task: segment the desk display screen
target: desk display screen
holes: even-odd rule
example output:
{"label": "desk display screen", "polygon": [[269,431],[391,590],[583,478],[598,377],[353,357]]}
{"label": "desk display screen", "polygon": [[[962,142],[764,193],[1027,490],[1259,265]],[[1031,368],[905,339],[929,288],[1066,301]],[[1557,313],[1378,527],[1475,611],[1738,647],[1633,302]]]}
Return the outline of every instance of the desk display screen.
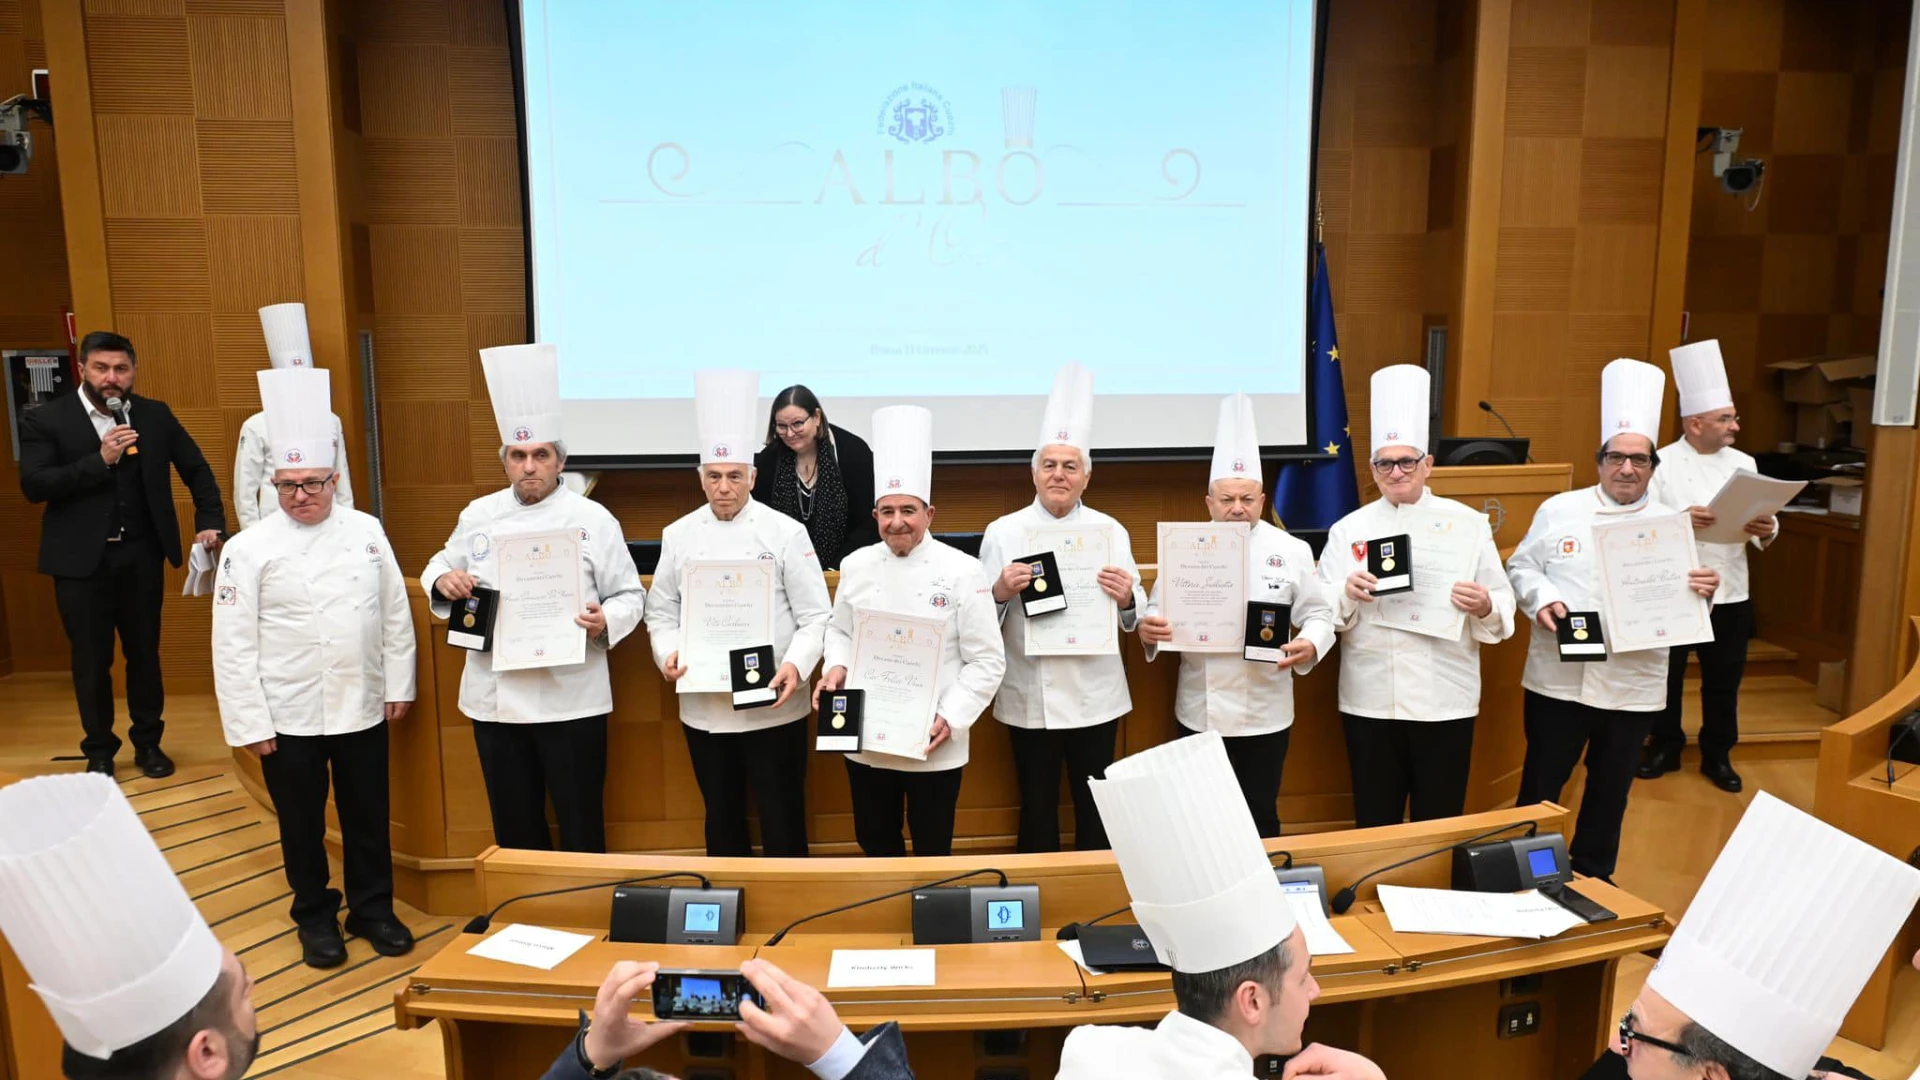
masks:
{"label": "desk display screen", "polygon": [[1284,894],[1293,895],[1312,896],[1317,899],[1319,895],[1319,888],[1313,881],[1309,880],[1280,882]]}
{"label": "desk display screen", "polygon": [[717,903],[688,903],[685,907],[683,933],[717,933],[719,929],[720,913],[721,905]]}
{"label": "desk display screen", "polygon": [[988,902],[988,929],[994,931],[1024,929],[1024,901],[1016,900],[1000,900]]}
{"label": "desk display screen", "polygon": [[1551,847],[1534,848],[1528,852],[1529,870],[1535,878],[1545,878],[1557,875],[1559,871],[1554,851]]}

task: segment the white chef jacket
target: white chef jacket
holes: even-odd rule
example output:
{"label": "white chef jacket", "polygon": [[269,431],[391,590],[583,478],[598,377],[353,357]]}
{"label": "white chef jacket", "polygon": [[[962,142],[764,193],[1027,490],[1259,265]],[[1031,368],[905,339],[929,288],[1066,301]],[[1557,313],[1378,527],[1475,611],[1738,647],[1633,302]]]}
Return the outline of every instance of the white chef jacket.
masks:
{"label": "white chef jacket", "polygon": [[[1252,662],[1237,654],[1180,652],[1175,718],[1192,731],[1214,730],[1227,737],[1271,734],[1291,727],[1294,719],[1292,680],[1308,673],[1334,648],[1336,636],[1333,613],[1323,587],[1315,573],[1311,548],[1303,541],[1266,521],[1254,522],[1248,545],[1248,600],[1292,604],[1292,621],[1299,629],[1274,644],[1299,636],[1311,642],[1317,651],[1313,659],[1283,672],[1271,662]],[[1147,614],[1159,615],[1160,585],[1157,580]],[[1160,647],[1148,643],[1144,649],[1148,662],[1155,661]]]}
{"label": "white chef jacket", "polygon": [[[1131,700],[1120,655],[1028,657],[1025,651],[1026,616],[1017,596],[1005,604],[997,605],[1006,656],[1006,672],[993,707],[995,718],[1008,726],[1029,729],[1072,729],[1102,724],[1130,712]],[[1058,519],[1036,499],[1031,505],[997,519],[986,527],[979,556],[991,584],[1014,558],[1034,553],[1026,544],[1026,531],[1030,526],[1053,525],[1107,526],[1112,532],[1113,565],[1133,575],[1132,605],[1118,611],[1121,632],[1133,632],[1146,599],[1126,528],[1109,516],[1079,503]]]}
{"label": "white chef jacket", "polygon": [[809,715],[811,697],[808,681],[823,652],[826,625],[832,613],[830,597],[818,559],[804,526],[794,519],[749,499],[731,521],[720,521],[706,505],[671,523],[663,532],[660,558],[644,614],[655,662],[664,672],[668,658],[681,649],[681,582],[693,561],[762,560],[775,563],[772,646],[779,663],[792,663],[802,680],[785,705],[735,711],[729,693],[676,694],[682,722],[700,731],[724,734],[763,730]]}
{"label": "white chef jacket", "polygon": [[1152,1029],[1114,1025],[1082,1025],[1071,1030],[1062,1048],[1057,1080],[1242,1080],[1253,1074],[1254,1061],[1247,1049],[1230,1034],[1176,1010],[1169,1013]]}
{"label": "white chef jacket", "polygon": [[[1514,631],[1515,597],[1485,514],[1423,488],[1420,499],[1406,506],[1396,506],[1383,497],[1345,516],[1330,528],[1318,570],[1334,609],[1343,649],[1339,686],[1339,711],[1362,717],[1436,722],[1471,717],[1478,713],[1481,685],[1479,646],[1506,640]],[[1457,518],[1479,533],[1481,549],[1473,580],[1490,591],[1491,610],[1485,618],[1465,617],[1462,636],[1449,641],[1379,624],[1377,605],[1348,599],[1344,587],[1349,574],[1366,568],[1366,542],[1409,532],[1400,520],[1408,511]]]}
{"label": "white chef jacket", "polygon": [[412,701],[415,695],[416,650],[404,575],[377,518],[336,505],[326,520],[309,527],[279,513],[231,539],[221,551],[212,611],[212,652],[217,700],[227,743],[236,747],[284,736],[347,735],[382,723],[385,702]]}
{"label": "white chef jacket", "polygon": [[471,719],[504,722],[557,722],[611,713],[612,701],[606,654],[642,622],[646,594],[617,520],[605,507],[560,485],[540,503],[525,505],[510,487],[475,500],[464,509],[446,547],[431,560],[421,578],[435,618],[447,619],[452,605],[432,593],[435,580],[452,569],[466,570],[481,586],[494,587],[497,561],[492,554],[498,537],[567,529],[577,530],[582,540],[584,600],[600,603],[608,627],[603,637],[590,640],[582,664],[494,673],[490,653],[467,652],[457,707]]}
{"label": "white chef jacket", "polygon": [[896,755],[864,751],[848,755],[852,760],[873,767],[915,772],[947,770],[964,766],[969,759],[969,729],[993,698],[1007,666],[988,578],[980,561],[928,535],[906,556],[895,556],[884,541],[861,548],[843,558],[833,611],[825,639],[825,667],[849,667],[853,652],[852,635],[856,609],[880,610],[945,621],[937,715],[947,721],[952,735],[923,762]]}
{"label": "white chef jacket", "polygon": [[[1724,447],[1711,454],[1700,454],[1684,438],[1659,450],[1660,463],[1650,483],[1650,495],[1658,502],[1675,508],[1706,507],[1737,469],[1758,472],[1755,458],[1732,447]],[[1733,544],[1700,542],[1696,544],[1702,566],[1716,570],[1722,579],[1711,603],[1718,605],[1749,600],[1749,575],[1746,550],[1748,542],[1757,550],[1765,550],[1779,534],[1779,522],[1776,518],[1773,532],[1764,538],[1749,536],[1746,542]]]}
{"label": "white chef jacket", "polygon": [[[249,417],[241,428],[235,460],[234,496],[240,529],[244,529],[279,512],[278,494],[272,483],[276,465],[272,458],[264,412],[257,412]],[[353,507],[346,447],[342,423],[336,415],[332,417],[336,446],[336,477],[335,507],[349,509]]]}
{"label": "white chef jacket", "polygon": [[[1598,485],[1552,496],[1540,506],[1527,533],[1509,560],[1508,569],[1520,609],[1532,621],[1541,608],[1558,601],[1570,611],[1598,611],[1602,609],[1598,561],[1592,537],[1592,526],[1638,517],[1650,517],[1677,512],[1648,496],[1630,507],[1617,504]],[[1660,648],[1609,655],[1605,661],[1564,662],[1559,659],[1557,636],[1534,623],[1522,682],[1523,688],[1553,699],[1576,702],[1597,709],[1643,712],[1659,711],[1666,707],[1669,650]],[[1602,637],[1608,637],[1608,628],[1602,623]]]}

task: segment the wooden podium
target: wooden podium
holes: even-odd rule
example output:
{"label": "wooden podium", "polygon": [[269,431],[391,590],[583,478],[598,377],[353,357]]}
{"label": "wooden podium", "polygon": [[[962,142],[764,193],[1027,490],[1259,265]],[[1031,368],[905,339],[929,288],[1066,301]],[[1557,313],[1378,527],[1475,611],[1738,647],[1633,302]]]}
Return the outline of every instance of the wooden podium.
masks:
{"label": "wooden podium", "polygon": [[[1053,1076],[1067,1030],[1083,1023],[1153,1023],[1175,1006],[1166,972],[1086,974],[1057,946],[1055,929],[1123,906],[1126,890],[1110,852],[879,860],[830,858],[758,860],[629,855],[591,856],[492,849],[478,860],[477,889],[486,908],[523,895],[493,921],[563,926],[602,936],[608,923],[608,889],[534,898],[539,891],[687,869],[742,889],[747,931],[738,947],[657,946],[596,941],[548,972],[466,955],[482,938],[463,934],[426,962],[396,994],[396,1024],[404,1029],[440,1019],[449,1076],[475,1080],[537,1076],[568,1041],[579,1009],[591,1010],[596,988],[617,959],[654,959],[666,966],[728,968],[756,954],[824,991],[844,1021],[859,1031],[889,1019],[901,1022],[917,1076],[968,1079],[996,1070],[1037,1079]],[[1393,1077],[1576,1077],[1599,1056],[1614,1022],[1613,989],[1619,957],[1662,947],[1669,933],[1663,910],[1601,882],[1582,880],[1579,889],[1621,917],[1544,941],[1396,934],[1364,886],[1358,906],[1332,923],[1355,951],[1313,960],[1321,995],[1308,1021],[1307,1037],[1365,1053]],[[805,915],[988,865],[1040,888],[1041,941],[937,947],[935,987],[850,990],[826,988],[833,949],[911,947],[909,901],[899,897],[806,923],[774,947],[760,947],[772,932]],[[1545,804],[1440,821],[1270,840],[1267,848],[1324,868],[1333,889],[1400,859],[1437,849],[1443,854],[1382,875],[1387,883],[1444,887],[1450,874],[1447,846],[1504,824],[1536,821],[1542,831],[1564,831],[1572,824],[1565,809]],[[731,1024],[697,1024],[720,1039],[669,1039],[640,1063],[675,1074],[804,1078],[807,1071],[728,1036]],[[1502,1037],[1502,1010],[1532,1004],[1542,1021],[1533,1034]]]}
{"label": "wooden podium", "polygon": [[[417,908],[436,914],[469,914],[479,909],[472,871],[475,858],[493,842],[490,818],[470,722],[455,706],[465,653],[444,644],[445,625],[432,620],[417,582],[410,586],[419,656],[418,697],[406,719],[391,725],[391,806],[397,894]],[[656,670],[642,629],[612,651],[615,708],[609,723],[609,765],[604,807],[611,851],[702,852],[704,810],[686,750],[673,689]],[[1350,775],[1336,703],[1340,649],[1295,684],[1296,721],[1278,810],[1288,832],[1339,829],[1352,822]],[[1529,637],[1523,617],[1511,640],[1482,650],[1483,691],[1466,809],[1482,810],[1512,803],[1524,752],[1519,681]],[[1010,851],[1016,829],[1018,800],[1008,735],[987,711],[975,725],[957,819],[955,851]],[[1571,483],[1572,467],[1564,464],[1435,469],[1430,488],[1490,514],[1503,554],[1519,541],[1539,504]],[[1116,755],[1123,756],[1174,738],[1175,657],[1148,664],[1134,635],[1125,635],[1122,648],[1134,710],[1122,720]],[[848,785],[838,755],[815,755],[810,772],[808,796],[812,850],[819,855],[856,855]],[[1129,510],[1114,493],[1107,503],[1133,534],[1137,558],[1152,559],[1153,517],[1167,510],[1163,502]],[[255,758],[238,750],[233,757],[242,783],[263,804],[268,802]],[[1063,787],[1062,829],[1072,830],[1072,810]],[[1142,566],[1149,588],[1154,571]]]}

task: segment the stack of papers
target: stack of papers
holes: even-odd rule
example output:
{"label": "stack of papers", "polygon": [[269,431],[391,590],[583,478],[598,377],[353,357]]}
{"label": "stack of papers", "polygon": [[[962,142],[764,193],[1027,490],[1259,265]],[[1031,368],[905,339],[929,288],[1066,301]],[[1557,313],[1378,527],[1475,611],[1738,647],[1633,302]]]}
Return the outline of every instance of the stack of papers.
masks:
{"label": "stack of papers", "polygon": [[[1325,913],[1317,888],[1310,883],[1283,883],[1283,891],[1294,919],[1303,932],[1304,939],[1311,956],[1352,954],[1356,951],[1333,927]],[[1304,888],[1289,887],[1303,884]]]}
{"label": "stack of papers", "polygon": [[1764,477],[1745,469],[1737,469],[1726,481],[1707,506],[1717,517],[1712,525],[1695,530],[1695,539],[1700,542],[1742,544],[1751,538],[1744,532],[1747,522],[1775,515],[1807,486],[1806,481],[1785,481]]}
{"label": "stack of papers", "polygon": [[1377,892],[1394,932],[1539,939],[1552,938],[1574,927],[1586,925],[1584,920],[1535,890],[1512,894],[1471,892],[1381,885]]}

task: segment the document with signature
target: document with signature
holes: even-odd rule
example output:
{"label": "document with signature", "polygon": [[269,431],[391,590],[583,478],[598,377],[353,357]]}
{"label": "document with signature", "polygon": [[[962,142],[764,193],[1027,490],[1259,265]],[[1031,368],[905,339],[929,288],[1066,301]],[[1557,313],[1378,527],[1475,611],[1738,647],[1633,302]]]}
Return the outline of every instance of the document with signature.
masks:
{"label": "document with signature", "polygon": [[1615,654],[1713,641],[1710,601],[1689,588],[1688,572],[1698,566],[1694,535],[1687,513],[1643,517],[1637,516],[1592,527],[1602,598],[1602,621],[1610,651]]}
{"label": "document with signature", "polygon": [[580,535],[574,529],[496,537],[498,608],[495,621],[491,669],[497,672],[582,664],[586,657],[586,629],[574,621],[586,609]]}
{"label": "document with signature", "polygon": [[931,732],[937,713],[941,666],[944,658],[944,622],[876,610],[856,609],[853,630],[853,651],[846,686],[864,691],[864,709],[861,721],[861,749],[926,761]]}
{"label": "document with signature", "polygon": [[675,684],[675,693],[726,693],[732,690],[729,668],[730,651],[773,644],[773,598],[777,563],[770,560],[707,561],[689,562],[684,578],[681,617],[682,642],[679,661],[687,670]]}
{"label": "document with signature", "polygon": [[1026,552],[1054,551],[1067,607],[1057,612],[1025,619],[1025,652],[1027,656],[1115,654],[1118,650],[1117,605],[1099,586],[1098,575],[1105,566],[1112,564],[1112,530],[1106,526],[1051,525],[1031,527],[1026,532]]}
{"label": "document with signature", "polygon": [[1245,522],[1159,523],[1157,529],[1159,613],[1168,620],[1174,637],[1160,649],[1174,651],[1238,653],[1242,651],[1246,616],[1246,548],[1250,530]]}
{"label": "document with signature", "polygon": [[1446,640],[1461,639],[1466,613],[1452,603],[1452,589],[1455,583],[1474,580],[1480,554],[1478,530],[1469,530],[1465,521],[1452,516],[1411,509],[1402,511],[1397,522],[1410,538],[1413,591],[1383,596],[1375,600],[1378,624]]}

